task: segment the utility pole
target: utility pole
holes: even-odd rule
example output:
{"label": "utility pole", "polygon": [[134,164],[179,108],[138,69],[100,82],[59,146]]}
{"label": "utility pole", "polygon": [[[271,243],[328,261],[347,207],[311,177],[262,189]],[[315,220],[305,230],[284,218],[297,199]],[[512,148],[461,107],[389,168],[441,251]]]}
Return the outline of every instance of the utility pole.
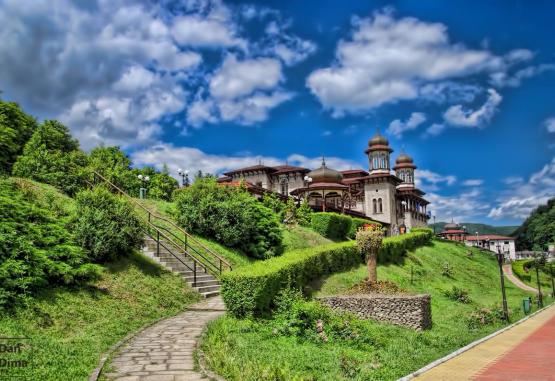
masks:
{"label": "utility pole", "polygon": [[500,274],[500,281],[502,293],[502,301],[503,311],[504,317],[507,322],[509,321],[508,309],[506,296],[504,282],[504,276],[502,267],[503,263],[503,259],[504,257],[502,253],[496,253],[496,255],[498,262]]}

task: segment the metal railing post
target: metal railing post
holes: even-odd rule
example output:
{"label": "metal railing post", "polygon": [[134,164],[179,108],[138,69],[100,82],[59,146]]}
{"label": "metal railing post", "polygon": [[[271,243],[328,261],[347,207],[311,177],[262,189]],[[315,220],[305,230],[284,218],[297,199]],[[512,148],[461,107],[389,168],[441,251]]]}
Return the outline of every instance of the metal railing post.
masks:
{"label": "metal railing post", "polygon": [[197,279],[196,262],[197,261],[193,261],[193,276],[194,278],[193,287],[196,287]]}
{"label": "metal railing post", "polygon": [[159,258],[160,254],[160,233],[157,229],[157,255]]}
{"label": "metal railing post", "polygon": [[219,273],[221,276],[222,272],[222,262],[223,261],[219,260]]}

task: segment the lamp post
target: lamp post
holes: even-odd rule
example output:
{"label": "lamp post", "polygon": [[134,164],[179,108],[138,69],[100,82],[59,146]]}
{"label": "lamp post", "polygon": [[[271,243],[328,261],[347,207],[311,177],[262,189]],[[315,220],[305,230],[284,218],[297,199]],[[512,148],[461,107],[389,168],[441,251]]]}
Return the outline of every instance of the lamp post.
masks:
{"label": "lamp post", "polygon": [[508,310],[506,296],[504,282],[504,276],[502,266],[504,257],[502,253],[498,252],[496,255],[498,263],[500,274],[500,282],[502,293],[502,301],[503,311],[504,317],[507,322],[509,321]]}
{"label": "lamp post", "polygon": [[181,176],[182,180],[182,187],[188,187],[189,185],[189,178],[188,176],[189,172],[188,170],[184,170],[180,168],[178,170],[178,174]]}
{"label": "lamp post", "polygon": [[542,308],[543,306],[543,298],[541,290],[541,285],[539,277],[539,262],[537,258],[536,258],[534,262],[536,273],[537,284],[538,294],[538,304],[539,308]]}
{"label": "lamp post", "polygon": [[139,193],[140,199],[146,199],[147,188],[147,183],[149,182],[150,178],[149,176],[144,176],[141,174],[140,174],[137,176],[141,183],[140,191]]}
{"label": "lamp post", "polygon": [[433,218],[433,230],[434,236],[435,238],[436,230],[436,217],[434,213]]}

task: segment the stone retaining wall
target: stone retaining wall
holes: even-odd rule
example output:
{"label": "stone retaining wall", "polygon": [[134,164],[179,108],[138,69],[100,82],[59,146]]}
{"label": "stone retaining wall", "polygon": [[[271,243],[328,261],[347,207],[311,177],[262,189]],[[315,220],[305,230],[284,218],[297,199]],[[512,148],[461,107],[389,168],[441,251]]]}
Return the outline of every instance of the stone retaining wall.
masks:
{"label": "stone retaining wall", "polygon": [[420,330],[431,328],[432,322],[430,298],[429,294],[415,295],[392,295],[376,294],[374,295],[355,295],[328,297],[317,298],[320,302],[332,308],[353,313],[361,318],[382,321],[415,329]]}

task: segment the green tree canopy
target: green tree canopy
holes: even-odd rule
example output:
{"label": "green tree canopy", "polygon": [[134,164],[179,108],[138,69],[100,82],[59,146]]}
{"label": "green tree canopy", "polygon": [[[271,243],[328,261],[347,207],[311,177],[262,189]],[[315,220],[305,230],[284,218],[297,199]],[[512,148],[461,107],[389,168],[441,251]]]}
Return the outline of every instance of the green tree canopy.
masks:
{"label": "green tree canopy", "polygon": [[528,218],[524,222],[515,232],[517,247],[521,250],[546,250],[549,243],[555,243],[555,198],[553,198],[548,201],[546,205],[542,205],[532,212]]}
{"label": "green tree canopy", "polygon": [[13,167],[13,174],[56,186],[68,194],[73,195],[85,185],[87,157],[79,148],[78,141],[72,137],[67,127],[56,121],[47,120],[38,126],[25,146],[23,154],[19,156]]}
{"label": "green tree canopy", "polygon": [[0,173],[10,173],[18,155],[22,153],[26,142],[30,138],[37,126],[36,120],[32,117],[24,113],[20,108],[18,104],[11,102],[5,102],[0,99]]}

